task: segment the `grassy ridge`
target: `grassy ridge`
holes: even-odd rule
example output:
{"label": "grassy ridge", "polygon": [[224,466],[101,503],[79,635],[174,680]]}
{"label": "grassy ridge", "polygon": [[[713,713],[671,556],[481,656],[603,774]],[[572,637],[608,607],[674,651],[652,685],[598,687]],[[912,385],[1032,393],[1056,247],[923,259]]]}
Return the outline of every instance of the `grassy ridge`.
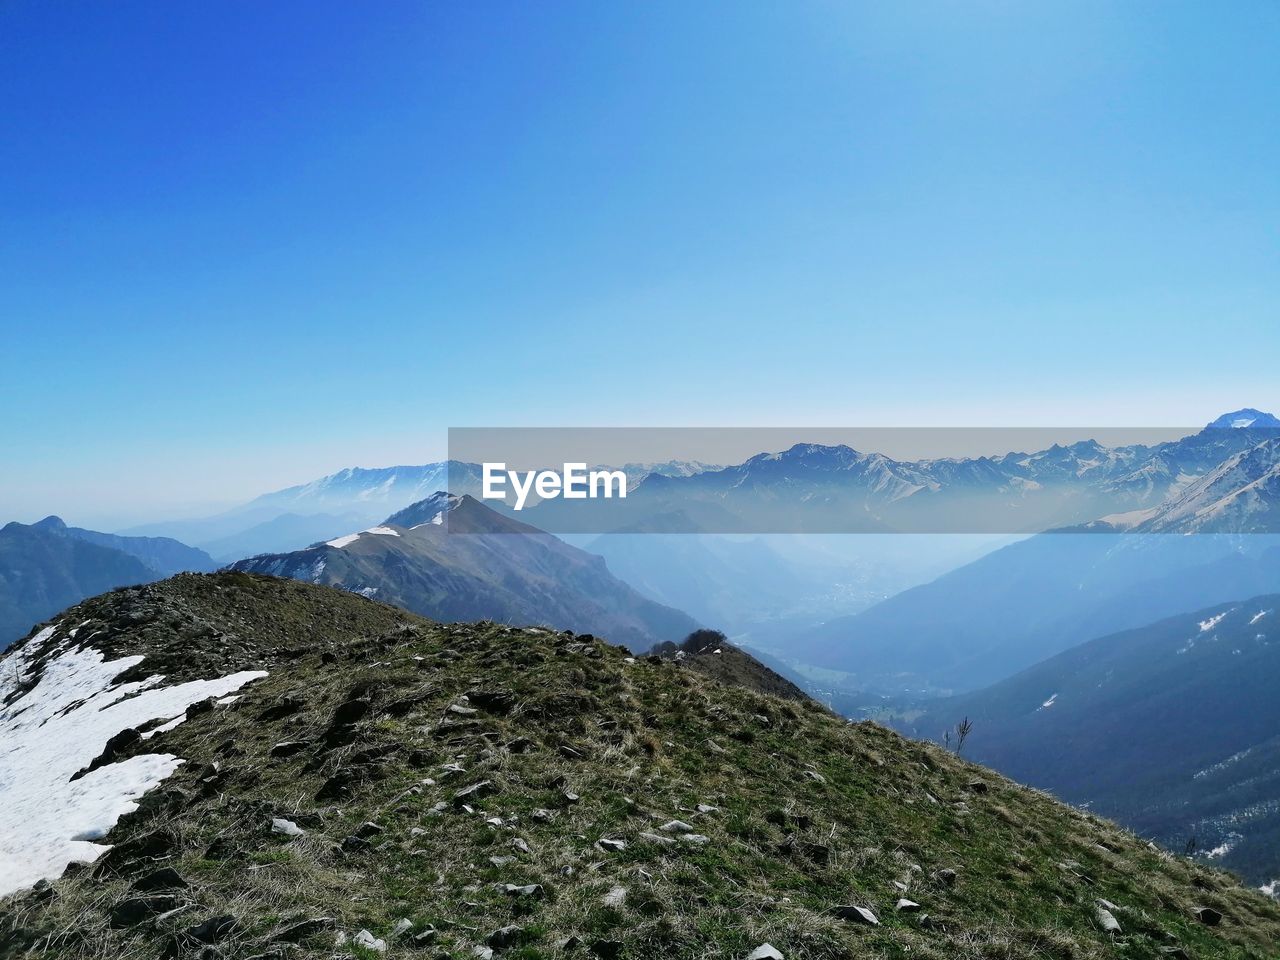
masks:
{"label": "grassy ridge", "polygon": [[[224,956],[382,956],[349,939],[362,930],[387,943],[388,956],[468,957],[488,947],[507,957],[739,958],[768,940],[787,958],[1134,957],[1269,957],[1280,940],[1280,907],[1219,872],[1162,853],[1112,825],[874,724],[847,724],[818,706],[728,686],[674,663],[639,659],[591,638],[487,624],[442,626],[332,590],[241,574],[185,577],[87,602],[66,620],[94,619],[118,651],[138,643],[175,673],[266,664],[271,673],[234,702],[199,714],[145,745],[189,760],[112,833],[113,853],[37,893],[0,904],[0,956],[99,957]],[[138,882],[163,868],[173,868],[188,886],[164,891],[171,914],[122,923],[121,904],[144,897]],[[199,625],[212,630],[181,656],[163,642]],[[878,927],[838,918],[841,905],[870,908]],[[1104,932],[1095,905],[1110,900],[1123,932]],[[292,837],[271,831],[273,819],[288,819],[305,833]],[[1203,905],[1225,917],[1213,928],[1192,916]],[[903,896],[922,905],[914,914],[893,909]]]}

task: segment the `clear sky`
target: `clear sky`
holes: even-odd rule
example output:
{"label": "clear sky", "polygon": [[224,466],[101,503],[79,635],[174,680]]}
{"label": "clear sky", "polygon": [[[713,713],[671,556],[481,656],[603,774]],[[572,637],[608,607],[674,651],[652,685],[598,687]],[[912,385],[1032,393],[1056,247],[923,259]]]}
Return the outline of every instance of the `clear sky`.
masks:
{"label": "clear sky", "polygon": [[627,3],[65,2],[0,2],[0,521],[58,513],[81,523],[160,518],[307,479],[343,466],[423,462],[443,455],[446,427],[470,425],[830,425],[1199,424],[1235,406],[1280,407],[1275,361],[1280,352],[1280,6],[1272,2]]}

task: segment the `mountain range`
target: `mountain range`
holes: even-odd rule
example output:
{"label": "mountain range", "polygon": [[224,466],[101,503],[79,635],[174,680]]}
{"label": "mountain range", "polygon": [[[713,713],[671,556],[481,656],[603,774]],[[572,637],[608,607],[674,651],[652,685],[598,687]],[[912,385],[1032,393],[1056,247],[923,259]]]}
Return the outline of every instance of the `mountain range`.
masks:
{"label": "mountain range", "polygon": [[942,693],[977,689],[1087,640],[1210,604],[1280,590],[1280,538],[1275,535],[1230,536],[1224,535],[1177,536],[1093,533],[1040,534],[1014,543],[923,585],[906,590],[856,615],[836,618],[795,638],[788,650],[789,658],[848,674],[850,686],[890,693]]}
{"label": "mountain range", "polygon": [[[478,496],[481,486],[481,469],[478,464],[449,460],[420,465],[379,468],[347,468],[309,482],[264,494],[229,511],[210,517],[147,524],[124,531],[131,535],[172,537],[198,546],[227,563],[260,553],[285,552],[340,535],[342,531],[374,525],[383,518],[444,489]],[[690,459],[647,463],[624,464],[632,489],[648,475],[688,476],[713,466]]]}
{"label": "mountain range", "polygon": [[862,612],[833,619],[796,638],[789,651],[791,658],[847,674],[851,684],[892,693],[963,691],[982,687],[1087,640],[1208,605],[1280,589],[1280,438],[1260,437],[1251,429],[1209,429],[1162,451],[1162,462],[1186,462],[1226,450],[1219,438],[1246,439],[1248,444],[1185,484],[1155,507],[1048,532],[1014,543],[926,584],[904,591]]}
{"label": "mountain range", "polygon": [[457,496],[439,492],[396,513],[373,527],[287,554],[266,554],[237,562],[231,568],[341,587],[445,622],[485,619],[508,623],[538,624],[599,634],[642,651],[661,641],[681,639],[699,625],[685,614],[645,598],[610,573],[603,559],[493,510],[468,495]]}
{"label": "mountain range", "polygon": [[544,501],[530,510],[531,522],[555,533],[644,529],[657,518],[667,518],[666,532],[703,533],[972,533],[976,532],[1031,533],[1090,522],[1103,516],[1155,508],[1231,458],[1278,436],[1268,416],[1245,410],[1223,416],[1243,425],[1228,429],[1213,425],[1180,439],[1156,444],[1107,447],[1092,439],[1032,452],[1014,452],[993,456],[906,461],[841,445],[797,444],[784,451],[758,454],[737,465],[680,476],[648,475],[624,500]]}
{"label": "mountain range", "polygon": [[964,716],[974,724],[965,754],[1012,777],[1113,818],[1175,850],[1194,842],[1200,855],[1261,885],[1280,878],[1280,701],[1275,697],[1275,680],[1280,673],[1280,593],[1213,606],[1079,645],[983,690],[927,705],[924,712],[897,723],[905,732],[937,739]]}
{"label": "mountain range", "polygon": [[33,624],[86,597],[124,585],[148,582],[182,571],[211,571],[217,566],[208,555],[167,538],[124,537],[67,526],[59,517],[51,516],[30,526],[12,522],[0,529],[0,650],[27,633]]}

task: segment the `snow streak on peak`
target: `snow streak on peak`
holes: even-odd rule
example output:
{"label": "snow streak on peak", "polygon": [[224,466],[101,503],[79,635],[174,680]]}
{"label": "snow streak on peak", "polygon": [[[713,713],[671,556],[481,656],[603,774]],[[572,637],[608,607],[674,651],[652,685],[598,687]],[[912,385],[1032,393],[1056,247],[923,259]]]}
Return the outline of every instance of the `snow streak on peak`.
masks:
{"label": "snow streak on peak", "polygon": [[355,542],[364,534],[399,537],[399,532],[389,526],[376,526],[360,532],[349,534],[326,542],[326,546],[338,549],[344,548]]}

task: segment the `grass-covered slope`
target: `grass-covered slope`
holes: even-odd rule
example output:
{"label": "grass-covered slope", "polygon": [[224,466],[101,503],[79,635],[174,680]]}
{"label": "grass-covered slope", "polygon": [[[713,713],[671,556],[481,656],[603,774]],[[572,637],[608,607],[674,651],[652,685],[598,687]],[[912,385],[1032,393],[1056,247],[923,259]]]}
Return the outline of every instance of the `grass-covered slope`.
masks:
{"label": "grass-covered slope", "polygon": [[[1280,937],[1280,906],[1213,870],[1163,854],[1110,824],[872,724],[849,724],[817,706],[723,684],[671,661],[636,659],[595,639],[489,624],[440,626],[340,591],[240,573],[182,577],[88,601],[59,618],[111,654],[144,653],[139,669],[185,679],[259,668],[269,671],[233,701],[190,710],[186,722],[141,744],[188,760],[106,838],[115,848],[94,865],[71,869],[49,888],[0,902],[0,955],[8,957],[344,956],[503,957],[745,958],[768,941],[776,949],[759,957],[1272,957]],[[1196,908],[1211,908],[1223,917],[1215,927],[1196,919]],[[1121,927],[1105,932],[1101,902]],[[921,908],[894,909],[905,898]]]}
{"label": "grass-covered slope", "polygon": [[1275,679],[1280,673],[1280,594],[1220,604],[1084,643],[982,691],[924,705],[924,712],[897,724],[905,733],[936,738],[963,716],[974,722],[974,733],[966,750],[976,760],[1117,820],[1175,850],[1193,841],[1203,856],[1261,886],[1280,877],[1280,700],[1276,698]]}

